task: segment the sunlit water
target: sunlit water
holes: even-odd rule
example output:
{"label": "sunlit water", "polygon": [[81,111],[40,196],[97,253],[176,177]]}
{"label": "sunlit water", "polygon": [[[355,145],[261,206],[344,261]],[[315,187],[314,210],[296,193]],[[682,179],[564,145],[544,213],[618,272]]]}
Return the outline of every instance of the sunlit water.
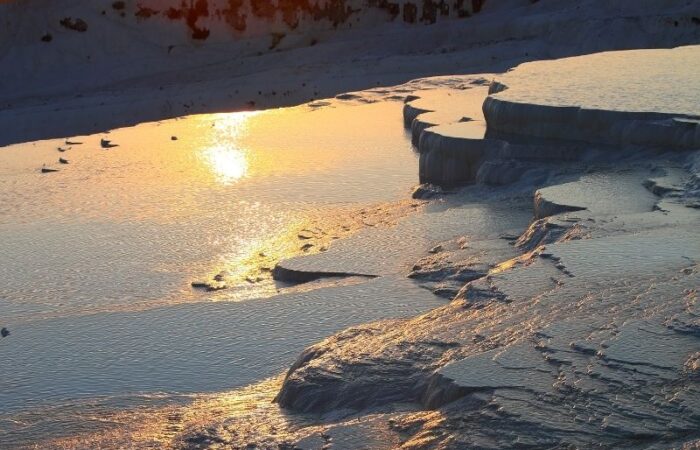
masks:
{"label": "sunlit water", "polygon": [[[319,290],[298,291],[273,283],[267,270],[277,259],[301,252],[300,230],[310,229],[319,239],[311,240],[317,247],[353,230],[355,213],[360,207],[404,200],[417,180],[416,158],[401,125],[401,102],[356,105],[339,103],[317,109],[307,106],[261,112],[203,115],[115,130],[110,133],[64,139],[21,144],[0,149],[0,325],[10,328],[12,335],[0,341],[0,448],[120,427],[119,411],[138,412],[192,401],[192,395],[235,389],[281,373],[304,347],[346,326],[383,318],[411,315],[439,304],[427,291],[405,283],[394,289],[390,278],[368,281],[361,290],[346,282]],[[192,289],[190,282],[222,274],[230,289],[214,292]],[[377,206],[380,216],[392,216],[392,206]],[[109,138],[117,147],[102,149],[99,142]],[[61,171],[41,174],[42,164]],[[69,164],[58,164],[59,157],[69,160]]]}
{"label": "sunlit water", "polygon": [[[266,243],[298,231],[310,219],[323,221],[345,207],[405,198],[417,179],[415,158],[400,126],[400,103],[386,103],[369,105],[328,107],[317,110],[304,107],[261,112],[195,116],[171,121],[116,130],[109,134],[69,138],[82,145],[66,145],[62,139],[5,147],[0,152],[0,192],[3,198],[0,213],[2,320],[16,324],[51,316],[89,312],[102,308],[112,310],[134,309],[137,304],[187,301],[202,296],[189,288],[190,281],[215,274],[224,267],[235,272],[246,259],[275,249],[266,248]],[[104,136],[120,146],[105,150],[98,144]],[[39,169],[45,163],[61,172],[40,175]],[[57,163],[59,156],[71,161],[67,166]],[[72,147],[62,154],[57,147]]]}

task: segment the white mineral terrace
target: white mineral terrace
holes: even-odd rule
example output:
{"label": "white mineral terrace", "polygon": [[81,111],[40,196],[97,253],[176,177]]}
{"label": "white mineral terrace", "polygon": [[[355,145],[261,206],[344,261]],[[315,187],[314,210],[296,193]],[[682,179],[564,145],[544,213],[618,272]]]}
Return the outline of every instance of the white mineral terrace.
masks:
{"label": "white mineral terrace", "polygon": [[644,50],[609,52],[549,61],[525,63],[499,78],[492,88],[493,95],[484,103],[484,112],[491,131],[544,138],[574,140],[602,144],[678,148],[697,148],[700,144],[700,78],[696,76],[700,68],[700,46],[689,46],[666,50]]}
{"label": "white mineral terrace", "polygon": [[480,80],[493,79],[492,75],[477,77],[452,91],[409,98],[404,108],[404,121],[420,154],[420,177],[422,182],[450,186],[481,182],[498,185],[517,181],[525,171],[545,164],[599,157],[607,158],[621,151],[677,151],[700,147],[700,77],[694,76],[700,69],[700,45],[667,50],[642,50],[610,52],[556,60],[526,63],[495,79],[487,94]]}

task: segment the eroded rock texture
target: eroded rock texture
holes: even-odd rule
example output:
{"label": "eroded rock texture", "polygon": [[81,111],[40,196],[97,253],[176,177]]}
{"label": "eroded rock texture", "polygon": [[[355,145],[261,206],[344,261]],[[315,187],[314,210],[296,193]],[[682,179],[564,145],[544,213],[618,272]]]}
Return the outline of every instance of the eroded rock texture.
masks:
{"label": "eroded rock texture", "polygon": [[[402,448],[577,448],[604,447],[665,448],[695,443],[700,437],[700,392],[698,354],[700,347],[700,312],[698,302],[700,240],[696,230],[700,220],[697,210],[682,205],[673,197],[644,196],[645,171],[604,173],[544,190],[543,196],[561,199],[572,193],[568,207],[578,211],[558,213],[534,222],[517,240],[505,235],[520,253],[500,263],[484,264],[470,273],[475,279],[465,282],[449,304],[414,319],[376,323],[348,330],[307,349],[290,370],[276,401],[285,407],[298,412],[325,412],[341,409],[367,410],[393,403],[417,403],[428,411],[401,415],[387,422],[387,427],[402,437]],[[454,243],[431,249],[411,274],[417,280],[432,283],[448,280],[465,269],[458,261],[466,249]],[[584,193],[607,185],[612,195],[583,203]],[[494,259],[508,254],[502,251],[485,252]],[[678,182],[688,187],[688,176]]]}

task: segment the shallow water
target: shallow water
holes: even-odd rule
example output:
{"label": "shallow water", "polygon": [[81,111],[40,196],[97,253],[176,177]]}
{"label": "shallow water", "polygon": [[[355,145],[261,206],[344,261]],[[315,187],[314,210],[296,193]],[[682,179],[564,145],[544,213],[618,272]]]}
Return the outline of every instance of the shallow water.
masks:
{"label": "shallow water", "polygon": [[[405,281],[385,277],[358,285],[351,282],[305,292],[284,291],[268,277],[249,284],[243,278],[277,259],[300,252],[299,230],[318,225],[331,241],[333,232],[352,229],[342,222],[361,206],[404,200],[417,180],[416,157],[402,126],[401,102],[354,104],[335,102],[319,109],[308,106],[260,112],[204,115],[136,126],[98,135],[68,138],[79,145],[55,139],[0,148],[0,280],[0,323],[13,333],[0,342],[0,443],[12,446],[118,426],[111,418],[114,411],[191,402],[191,395],[234,389],[281,373],[307,345],[348,326],[384,318],[412,315],[441,304],[432,294]],[[231,288],[213,293],[192,289],[189,282],[223,273]],[[42,164],[60,169],[57,173],[40,174]],[[109,139],[119,147],[101,149],[101,138]],[[59,156],[71,163],[58,165]]]}
{"label": "shallow water", "polygon": [[[106,310],[125,310],[157,304],[202,300],[202,295],[189,287],[190,281],[226,270],[235,274],[245,272],[244,262],[262,251],[274,253],[270,246],[293,240],[290,251],[298,244],[295,231],[310,220],[323,221],[331,213],[362,204],[405,198],[417,180],[415,158],[400,126],[400,103],[388,102],[355,106],[339,104],[315,110],[306,106],[261,112],[196,116],[116,130],[108,134],[69,139],[82,143],[61,154],[56,147],[67,147],[62,139],[10,146],[0,150],[0,191],[4,200],[0,212],[0,277],[3,281],[0,309],[4,322],[13,325],[41,318]],[[98,144],[102,136],[120,146],[104,151]],[[42,163],[61,169],[58,173],[39,174]],[[59,156],[71,161],[67,166],[56,163]]]}

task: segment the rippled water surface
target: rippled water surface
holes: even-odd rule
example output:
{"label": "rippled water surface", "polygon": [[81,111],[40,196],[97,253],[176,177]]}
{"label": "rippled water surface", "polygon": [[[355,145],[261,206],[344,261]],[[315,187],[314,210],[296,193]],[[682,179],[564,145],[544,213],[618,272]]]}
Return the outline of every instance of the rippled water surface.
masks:
{"label": "rippled water surface", "polygon": [[[268,111],[193,116],[121,129],[98,135],[26,143],[0,148],[0,326],[8,327],[12,334],[0,342],[0,447],[39,442],[49,438],[79,435],[121,423],[116,411],[141,411],[155,405],[189,402],[192,394],[230,390],[280,374],[304,347],[346,326],[387,317],[410,315],[438,305],[431,293],[402,282],[398,288],[390,277],[361,284],[344,283],[314,291],[281,291],[265,272],[276,259],[301,252],[301,230],[308,230],[329,240],[353,228],[342,224],[357,208],[405,199],[417,180],[416,158],[402,127],[401,102],[354,104],[333,102],[319,109],[308,106]],[[230,288],[215,293],[191,288],[190,282],[221,274]],[[110,139],[117,147],[101,148],[100,139]],[[42,164],[60,171],[41,174]],[[70,164],[59,164],[58,157],[67,159]]]}
{"label": "rippled water surface", "polygon": [[[323,220],[330,210],[406,197],[417,178],[415,159],[401,127],[399,102],[355,106],[335,105],[319,109],[302,107],[261,112],[194,116],[160,123],[151,123],[113,131],[109,134],[69,138],[82,145],[66,145],[63,139],[17,145],[0,149],[0,192],[3,198],[0,213],[0,277],[3,281],[0,309],[4,321],[16,324],[51,316],[104,310],[124,310],[145,304],[189,301],[197,294],[188,287],[192,279],[224,267],[235,271],[240,263],[264,250],[266,242],[294,231],[310,218]],[[55,173],[39,174],[42,163],[61,170]],[[119,147],[100,149],[101,138],[109,139]],[[69,160],[68,166],[57,163],[59,156]],[[61,154],[56,148],[71,148]]]}

